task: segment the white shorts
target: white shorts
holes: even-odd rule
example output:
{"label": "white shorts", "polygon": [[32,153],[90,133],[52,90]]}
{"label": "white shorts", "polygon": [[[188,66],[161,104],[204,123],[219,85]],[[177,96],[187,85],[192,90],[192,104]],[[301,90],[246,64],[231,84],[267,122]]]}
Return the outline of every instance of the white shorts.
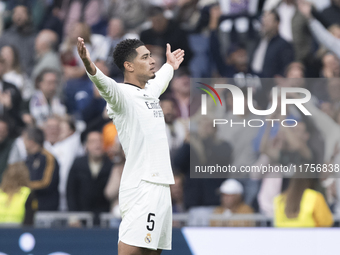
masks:
{"label": "white shorts", "polygon": [[119,229],[119,241],[129,245],[146,248],[154,250],[160,249],[171,250],[172,232],[172,210],[170,190],[169,185],[153,183],[142,180],[137,188],[134,188],[122,191],[119,195],[119,206],[122,219]]}

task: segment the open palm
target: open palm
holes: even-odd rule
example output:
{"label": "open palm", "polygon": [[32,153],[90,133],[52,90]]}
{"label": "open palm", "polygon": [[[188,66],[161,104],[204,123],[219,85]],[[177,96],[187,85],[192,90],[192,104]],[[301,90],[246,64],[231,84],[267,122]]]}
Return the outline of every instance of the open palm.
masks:
{"label": "open palm", "polygon": [[166,55],[167,59],[167,63],[171,65],[175,71],[176,70],[177,70],[182,62],[183,62],[184,58],[184,50],[178,49],[173,52],[171,52],[171,48],[170,44],[167,44]]}
{"label": "open palm", "polygon": [[90,56],[89,52],[86,47],[84,41],[84,39],[80,37],[78,37],[77,43],[77,47],[78,53],[80,57],[82,60],[86,60],[90,61]]}

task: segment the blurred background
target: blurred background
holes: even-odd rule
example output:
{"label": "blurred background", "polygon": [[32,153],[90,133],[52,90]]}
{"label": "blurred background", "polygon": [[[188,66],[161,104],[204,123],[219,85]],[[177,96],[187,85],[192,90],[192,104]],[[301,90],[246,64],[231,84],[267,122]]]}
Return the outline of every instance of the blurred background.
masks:
{"label": "blurred background", "polygon": [[[180,48],[185,50],[185,59],[160,100],[164,114],[171,158],[176,182],[171,188],[173,206],[174,250],[164,254],[200,254],[194,247],[206,243],[197,240],[199,231],[224,228],[226,240],[231,240],[230,227],[244,227],[244,237],[249,227],[274,231],[273,227],[332,227],[337,230],[340,220],[340,181],[331,174],[339,171],[340,154],[340,0],[332,0],[81,0],[1,0],[0,6],[0,227],[0,254],[54,253],[61,250],[67,254],[111,254],[115,252],[120,215],[118,204],[118,191],[125,158],[115,127],[106,112],[106,103],[87,76],[76,49],[77,36],[82,36],[94,62],[104,73],[119,82],[123,82],[123,75],[113,62],[112,51],[118,43],[127,38],[140,38],[151,52],[158,70],[165,61],[165,44],[170,43],[173,50]],[[246,93],[248,87],[253,87],[256,109],[267,109],[271,102],[272,87],[304,87],[312,93],[312,100],[305,106],[313,115],[305,119],[294,107],[287,109],[289,117],[299,122],[293,129],[285,129],[278,125],[255,128],[231,128],[227,133],[211,128],[206,121],[198,122],[194,129],[189,129],[189,120],[200,112],[191,92],[191,78],[213,78],[236,85]],[[190,154],[204,166],[221,162],[237,166],[308,164],[319,164],[324,171],[311,179],[251,175],[241,179],[190,179]],[[222,92],[221,98],[225,106],[216,114],[220,118],[250,119],[254,117],[246,108],[245,116],[232,116],[232,98],[230,93]],[[230,254],[219,248],[213,253],[206,252],[201,254]],[[280,109],[270,117],[280,119]],[[214,236],[205,231],[200,237]],[[234,246],[242,250],[242,246],[234,241]],[[330,228],[325,232],[322,236],[332,233]]]}

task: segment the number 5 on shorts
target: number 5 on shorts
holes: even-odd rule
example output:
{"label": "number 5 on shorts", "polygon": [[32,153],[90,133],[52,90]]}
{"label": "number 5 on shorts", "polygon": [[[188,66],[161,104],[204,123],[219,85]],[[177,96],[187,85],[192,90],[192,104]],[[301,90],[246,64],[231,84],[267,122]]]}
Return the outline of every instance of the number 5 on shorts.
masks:
{"label": "number 5 on shorts", "polygon": [[152,216],[156,216],[155,215],[154,213],[149,213],[148,215],[147,222],[150,223],[151,223],[151,228],[148,224],[146,227],[148,229],[146,230],[153,231],[155,223],[154,220],[151,219]]}

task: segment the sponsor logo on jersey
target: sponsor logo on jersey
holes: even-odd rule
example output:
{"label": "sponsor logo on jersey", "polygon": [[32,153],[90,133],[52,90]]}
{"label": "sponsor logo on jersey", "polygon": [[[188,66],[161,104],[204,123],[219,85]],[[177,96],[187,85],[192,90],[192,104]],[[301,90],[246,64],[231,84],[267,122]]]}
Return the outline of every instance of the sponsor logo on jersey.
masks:
{"label": "sponsor logo on jersey", "polygon": [[159,103],[160,102],[155,101],[153,102],[148,102],[146,101],[145,103],[149,110],[150,109],[161,109],[161,107]]}

